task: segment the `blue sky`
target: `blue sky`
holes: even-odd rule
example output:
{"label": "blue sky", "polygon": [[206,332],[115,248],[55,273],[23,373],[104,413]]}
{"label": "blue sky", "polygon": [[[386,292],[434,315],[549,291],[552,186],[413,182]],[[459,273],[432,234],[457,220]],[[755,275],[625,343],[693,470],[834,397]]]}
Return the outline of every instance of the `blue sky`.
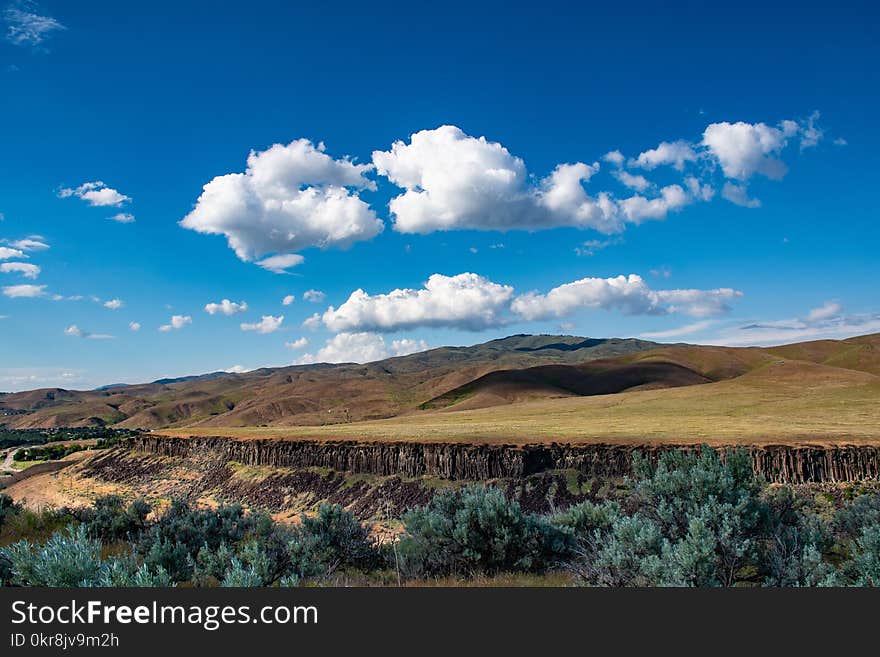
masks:
{"label": "blue sky", "polygon": [[736,8],[630,3],[620,9],[584,3],[448,3],[443,9],[406,3],[321,7],[255,0],[247,4],[56,2],[2,4],[0,139],[0,391],[52,386],[82,388],[185,374],[325,360],[364,361],[430,346],[470,344],[514,333],[562,333],[724,344],[769,344],[880,331],[876,186],[878,53],[876,9],[866,2],[802,6],[739,3]]}

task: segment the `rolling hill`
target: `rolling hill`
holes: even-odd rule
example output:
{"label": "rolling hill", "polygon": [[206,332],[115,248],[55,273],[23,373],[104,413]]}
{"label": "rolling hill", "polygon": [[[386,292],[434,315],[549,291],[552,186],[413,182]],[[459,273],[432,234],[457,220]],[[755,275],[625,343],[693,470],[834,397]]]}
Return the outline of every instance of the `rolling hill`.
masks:
{"label": "rolling hill", "polygon": [[151,428],[190,425],[209,426],[320,425],[389,417],[416,409],[421,404],[495,370],[525,368],[538,365],[579,364],[591,360],[629,354],[660,347],[657,343],[633,339],[594,339],[572,336],[545,336],[517,335],[469,347],[444,347],[367,364],[321,364],[262,369],[242,374],[222,373],[163,379],[145,384],[104,388],[90,391],[43,389],[0,396],[0,420],[14,428],[107,425],[135,428]]}
{"label": "rolling hill", "polygon": [[[815,445],[880,444],[880,334],[846,340],[814,342],[767,349],[750,348],[692,347],[662,348],[585,364],[576,375],[551,368],[536,368],[538,372],[499,372],[482,377],[437,398],[434,409],[403,414],[394,418],[325,426],[246,428],[220,427],[161,430],[165,434],[180,436],[221,435],[243,438],[346,440],[524,444],[543,442],[601,443],[616,445],[707,443],[715,445],[811,444]],[[630,382],[638,384],[618,393],[578,396],[572,383],[583,385],[585,373],[592,372],[602,382],[623,386]],[[660,381],[640,383],[647,371],[660,374]],[[675,385],[680,375],[692,378],[697,385]],[[648,364],[663,365],[656,370],[631,368]],[[484,403],[494,394],[494,404]]]}
{"label": "rolling hill", "polygon": [[638,340],[518,335],[470,347],[446,347],[367,364],[315,365],[267,369],[241,374],[222,373],[91,391],[37,390],[0,396],[0,410],[7,425],[18,428],[112,424],[120,427],[180,429],[180,433],[376,439],[527,440],[683,438],[773,439],[784,436],[880,439],[880,334],[841,340],[826,340],[766,348],[740,348],[659,344]]}

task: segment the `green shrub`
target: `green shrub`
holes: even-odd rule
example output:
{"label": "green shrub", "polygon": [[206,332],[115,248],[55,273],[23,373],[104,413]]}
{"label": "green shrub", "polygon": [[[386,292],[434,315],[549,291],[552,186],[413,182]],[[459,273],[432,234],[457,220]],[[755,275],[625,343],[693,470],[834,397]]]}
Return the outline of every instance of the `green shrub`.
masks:
{"label": "green shrub", "polygon": [[184,501],[174,500],[167,512],[140,534],[137,545],[137,552],[151,569],[162,567],[175,582],[189,581],[193,576],[196,565],[196,557],[204,547],[213,552],[223,544],[232,545],[241,540],[253,527],[253,520],[245,515],[243,508],[239,505],[224,505],[214,509],[193,509]]}
{"label": "green shrub", "polygon": [[863,528],[880,523],[880,493],[871,493],[858,496],[835,513],[833,524],[835,530],[841,538],[852,539],[861,535]]}
{"label": "green shrub", "polygon": [[124,539],[132,541],[140,537],[147,526],[146,520],[152,508],[142,499],[136,500],[126,507],[121,497],[113,495],[98,497],[94,502],[92,508],[82,511],[78,514],[79,520],[86,525],[89,535],[106,543]]}
{"label": "green shrub", "polygon": [[198,586],[213,586],[222,579],[235,553],[227,544],[223,543],[212,551],[206,544],[201,547],[196,556],[192,579],[194,584]]}
{"label": "green shrub", "polygon": [[21,507],[15,503],[11,497],[5,494],[0,494],[0,528],[2,528],[6,518],[20,511]]}
{"label": "green shrub", "polygon": [[580,559],[574,562],[575,572],[587,583],[598,586],[656,586],[664,581],[663,565],[661,559],[663,548],[663,536],[655,523],[641,515],[617,517],[605,533],[597,529],[592,536],[581,544]]}
{"label": "green shrub", "polygon": [[854,540],[853,558],[848,568],[852,573],[855,585],[875,587],[880,586],[880,522],[876,522],[862,528],[860,536]]}
{"label": "green shrub", "polygon": [[188,581],[192,578],[195,567],[195,561],[186,545],[163,536],[148,543],[141,543],[138,550],[146,550],[141,552],[144,563],[152,570],[161,568],[176,582],[183,582]]}
{"label": "green shrub", "polygon": [[367,529],[354,516],[339,505],[321,504],[315,517],[302,516],[301,523],[294,532],[288,546],[292,572],[301,578],[330,575],[339,568],[353,568],[367,571],[377,566],[379,562],[379,553],[376,541],[370,537]]}
{"label": "green shrub", "polygon": [[621,513],[620,503],[613,501],[607,501],[600,504],[588,501],[571,506],[565,510],[552,513],[547,517],[547,521],[553,526],[570,535],[573,539],[580,540],[592,536],[595,531],[603,531],[608,530]]}
{"label": "green shrub", "polygon": [[767,538],[763,541],[761,558],[765,586],[784,587],[817,586],[833,586],[839,581],[834,567],[825,561],[822,555],[833,547],[833,538],[830,526],[811,507],[811,499],[786,486],[771,488],[765,493]]}
{"label": "green shrub", "polygon": [[70,587],[96,585],[100,580],[102,572],[102,564],[100,556],[101,545],[99,541],[89,538],[84,527],[81,526],[54,533],[44,545],[34,544],[26,540],[20,541],[0,551],[9,562],[10,582],[15,585],[28,586]]}
{"label": "green shrub", "polygon": [[839,550],[845,557],[840,566],[840,571],[844,582],[858,586],[880,586],[880,493],[870,493],[859,496],[836,512],[832,523],[837,536]]}
{"label": "green shrub", "polygon": [[167,572],[161,566],[152,569],[144,563],[139,565],[135,556],[131,553],[127,553],[121,556],[114,557],[104,562],[99,579],[96,585],[103,587],[164,587],[173,586],[174,584]]}
{"label": "green shrub", "polygon": [[715,450],[705,447],[696,453],[677,450],[661,454],[655,463],[635,455],[633,466],[634,477],[628,481],[631,491],[623,506],[632,510],[629,515],[614,518],[609,509],[585,508],[583,524],[589,531],[580,539],[572,569],[588,584],[611,586],[645,586],[664,585],[687,586],[731,586],[737,581],[740,571],[748,567],[757,568],[760,542],[766,517],[760,494],[763,484],[753,476],[750,456],[743,450],[730,451],[723,460]]}
{"label": "green shrub", "polygon": [[554,549],[561,549],[565,541],[558,530],[542,519],[523,512],[517,502],[508,500],[499,489],[471,486],[461,490],[443,490],[427,506],[414,509],[404,515],[405,533],[398,543],[397,550],[402,570],[409,576],[432,576],[452,573],[463,574],[485,573],[491,574],[503,571],[540,571],[545,569],[554,557]]}
{"label": "green shrub", "polygon": [[233,557],[220,586],[227,587],[258,587],[264,584],[263,580],[253,566],[246,566],[237,558]]}

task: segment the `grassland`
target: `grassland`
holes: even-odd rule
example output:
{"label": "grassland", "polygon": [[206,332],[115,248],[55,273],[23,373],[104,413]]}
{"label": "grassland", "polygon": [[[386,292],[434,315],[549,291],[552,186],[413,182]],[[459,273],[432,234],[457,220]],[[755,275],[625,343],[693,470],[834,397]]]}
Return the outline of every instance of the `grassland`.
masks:
{"label": "grassland", "polygon": [[787,442],[829,444],[833,443],[880,444],[880,377],[870,373],[781,358],[770,361],[737,378],[710,384],[658,390],[644,390],[608,395],[546,399],[478,409],[416,412],[390,419],[315,427],[198,427],[159,431],[167,435],[226,435],[239,438],[397,440],[522,444],[547,441],[572,442],[662,443],[757,444]]}
{"label": "grassland", "polygon": [[[780,442],[847,443],[880,442],[880,333],[841,340],[823,340],[766,348],[742,348],[656,344],[635,340],[594,340],[564,336],[515,336],[467,348],[444,348],[363,365],[320,365],[259,370],[244,375],[220,374],[181,381],[81,392],[52,389],[6,395],[3,402],[21,426],[51,426],[73,422],[93,423],[100,415],[95,404],[124,413],[117,426],[153,429],[171,435],[226,435],[243,438],[392,440],[525,443],[555,441],[565,442],[764,443]],[[76,418],[69,414],[77,406],[83,414]]]}

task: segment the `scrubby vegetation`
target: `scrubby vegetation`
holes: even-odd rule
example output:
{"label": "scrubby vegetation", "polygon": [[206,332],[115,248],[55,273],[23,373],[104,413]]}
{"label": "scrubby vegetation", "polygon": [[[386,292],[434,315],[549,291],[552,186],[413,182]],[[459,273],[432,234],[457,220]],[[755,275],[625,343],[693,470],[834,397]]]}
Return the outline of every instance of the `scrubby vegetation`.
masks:
{"label": "scrubby vegetation", "polygon": [[67,444],[63,445],[57,444],[51,444],[44,447],[33,447],[25,449],[21,449],[16,452],[13,459],[20,462],[29,461],[35,461],[58,460],[72,453],[84,450],[84,445],[78,444]]}
{"label": "scrubby vegetation", "polygon": [[458,574],[493,574],[503,571],[543,572],[554,560],[566,555],[566,535],[545,518],[523,512],[517,502],[509,500],[496,488],[471,487],[463,490],[445,490],[438,493],[429,505],[412,510],[402,517],[406,531],[396,546],[398,559],[404,573],[410,576],[428,576]]}
{"label": "scrubby vegetation", "polygon": [[109,446],[128,436],[135,435],[137,431],[125,429],[102,427],[62,428],[52,429],[11,429],[0,425],[0,449],[25,445],[36,445],[63,441],[84,440],[98,440],[98,447]]}
{"label": "scrubby vegetation", "polygon": [[523,574],[569,573],[571,580],[587,586],[880,586],[880,493],[867,492],[840,499],[786,486],[769,486],[754,478],[747,453],[732,453],[723,461],[713,449],[698,453],[665,453],[654,462],[637,458],[633,476],[617,493],[545,515],[528,513],[496,487],[473,486],[439,491],[430,503],[403,514],[401,534],[380,544],[364,525],[339,505],[325,505],[293,527],[275,522],[270,516],[231,504],[205,510],[177,500],[163,513],[156,513],[141,499],[127,504],[118,497],[100,497],[89,509],[32,514],[0,495],[0,534],[5,540],[13,523],[22,538],[0,550],[0,575],[5,585],[24,586],[283,586],[338,582],[340,574],[350,574],[362,583],[446,581]]}

